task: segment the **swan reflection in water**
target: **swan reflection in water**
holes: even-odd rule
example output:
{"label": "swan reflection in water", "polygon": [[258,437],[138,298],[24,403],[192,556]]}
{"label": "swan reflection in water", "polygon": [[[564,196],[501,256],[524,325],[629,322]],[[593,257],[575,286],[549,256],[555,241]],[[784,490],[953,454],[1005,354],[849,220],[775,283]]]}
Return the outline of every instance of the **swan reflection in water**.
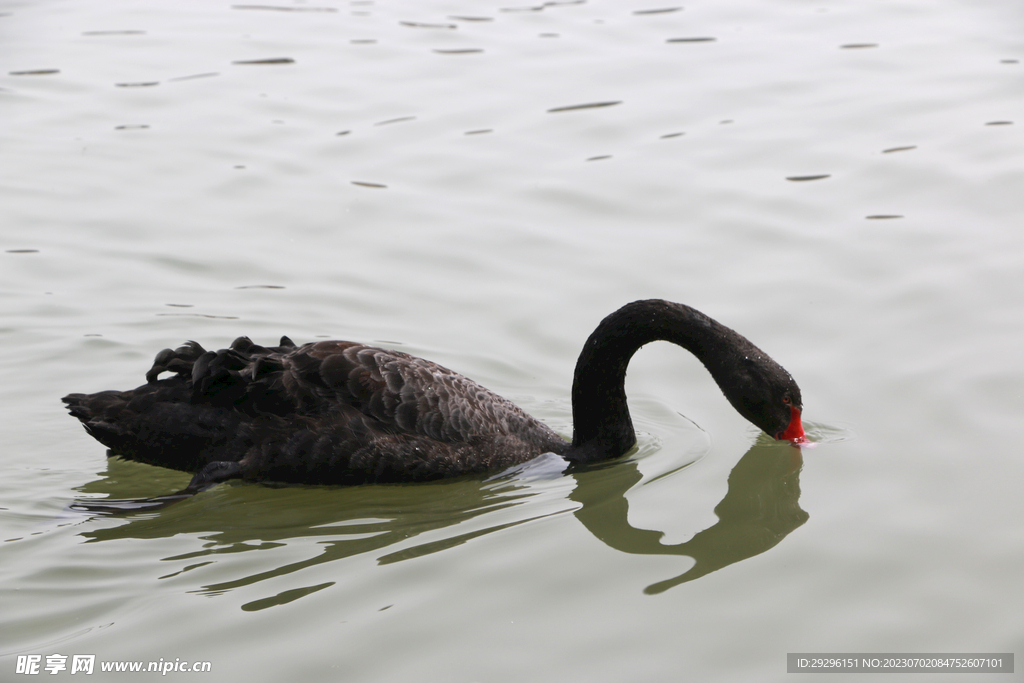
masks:
{"label": "swan reflection in water", "polygon": [[[694,559],[694,565],[683,574],[648,586],[644,592],[654,595],[769,550],[809,518],[799,506],[799,475],[803,462],[800,448],[762,438],[746,453],[729,474],[727,494],[714,510],[719,521],[681,544],[662,544],[663,532],[632,527],[628,520],[627,492],[643,481],[637,461],[627,458],[595,466],[567,466],[554,454],[485,481],[471,478],[415,485],[372,485],[343,488],[226,484],[182,501],[172,496],[132,500],[83,500],[72,508],[100,516],[116,515],[126,522],[114,528],[92,529],[81,534],[90,541],[161,538],[194,533],[204,547],[165,559],[183,564],[183,569],[160,578],[170,578],[245,552],[274,549],[294,542],[315,539],[316,556],[200,588],[199,593],[217,594],[297,572],[324,563],[371,553],[380,565],[421,557],[462,545],[475,538],[548,517],[572,513],[587,530],[612,549],[635,555],[679,555]],[[82,493],[110,493],[121,487],[137,490],[137,478],[151,474],[151,468],[111,458],[108,462],[110,477],[83,486]],[[292,601],[335,584],[332,580],[286,591],[242,605],[249,612]]]}
{"label": "swan reflection in water", "polygon": [[569,497],[582,505],[574,512],[578,520],[596,537],[610,547],[625,553],[644,555],[680,555],[692,558],[696,563],[682,575],[653,584],[644,590],[649,594],[660,593],[672,587],[698,578],[771,549],[790,533],[806,522],[810,515],[799,507],[799,475],[802,465],[802,453],[798,447],[765,444],[754,446],[730,472],[726,496],[713,510],[720,521],[684,542],[670,545],[662,544],[663,532],[634,528],[628,521],[628,503],[624,494],[642,478],[634,462],[616,472],[598,471],[578,474],[579,483]]}

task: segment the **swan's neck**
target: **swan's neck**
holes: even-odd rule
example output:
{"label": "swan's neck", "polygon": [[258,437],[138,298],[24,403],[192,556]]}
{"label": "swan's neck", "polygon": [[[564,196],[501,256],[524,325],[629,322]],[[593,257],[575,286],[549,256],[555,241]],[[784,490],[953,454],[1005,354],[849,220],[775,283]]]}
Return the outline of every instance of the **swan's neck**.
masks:
{"label": "swan's neck", "polygon": [[636,444],[636,438],[626,400],[624,385],[627,366],[631,358],[640,347],[652,341],[665,340],[686,348],[704,364],[721,385],[729,350],[735,352],[737,346],[748,342],[738,334],[688,306],[659,300],[633,302],[605,318],[587,340],[576,365],[572,394],[574,431],[572,447],[566,457],[576,461],[587,462],[616,457],[626,453]]}

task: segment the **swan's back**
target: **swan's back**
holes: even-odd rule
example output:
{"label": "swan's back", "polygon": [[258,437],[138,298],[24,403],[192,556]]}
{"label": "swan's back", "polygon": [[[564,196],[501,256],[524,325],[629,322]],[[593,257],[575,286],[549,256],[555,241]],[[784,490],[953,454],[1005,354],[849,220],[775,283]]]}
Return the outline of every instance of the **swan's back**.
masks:
{"label": "swan's back", "polygon": [[145,384],[131,391],[68,395],[64,400],[89,433],[119,456],[194,473],[215,462],[238,463],[237,475],[247,479],[320,484],[426,480],[494,470],[522,462],[548,451],[563,453],[569,444],[519,407],[467,378],[430,361],[403,353],[351,342],[321,341],[297,347],[285,337],[277,347],[262,347],[241,336],[227,349],[208,353],[194,342],[158,354]]}

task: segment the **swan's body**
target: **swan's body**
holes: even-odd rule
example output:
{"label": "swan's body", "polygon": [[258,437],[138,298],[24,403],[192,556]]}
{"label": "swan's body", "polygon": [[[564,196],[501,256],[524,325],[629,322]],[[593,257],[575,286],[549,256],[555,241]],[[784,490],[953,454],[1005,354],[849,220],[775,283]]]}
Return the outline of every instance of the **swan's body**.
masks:
{"label": "swan's body", "polygon": [[400,352],[350,342],[324,341],[297,346],[285,337],[277,347],[259,347],[243,336],[226,349],[208,353],[194,342],[159,353],[144,385],[132,390],[70,395],[62,399],[91,435],[123,458],[196,473],[189,488],[195,490],[229,478],[317,484],[345,484],[427,480],[502,469],[552,451],[572,461],[587,462],[624,455],[636,442],[624,395],[625,368],[635,351],[650,341],[667,340],[687,348],[704,363],[737,411],[777,439],[802,439],[800,391],[790,374],[743,337],[688,306],[655,300],[631,303],[604,319],[588,340],[577,363],[572,394],[574,433],[571,443],[510,402],[469,379],[432,362]]}

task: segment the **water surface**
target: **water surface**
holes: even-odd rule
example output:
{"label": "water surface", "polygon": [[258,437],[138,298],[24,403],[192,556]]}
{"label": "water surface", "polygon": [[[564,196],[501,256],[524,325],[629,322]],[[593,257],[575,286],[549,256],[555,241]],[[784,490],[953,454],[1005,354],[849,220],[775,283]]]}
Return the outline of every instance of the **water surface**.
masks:
{"label": "water surface", "polygon": [[[501,2],[375,2],[251,4],[88,2],[10,3],[0,16],[0,194],[0,362],[5,390],[0,488],[1,672],[12,678],[19,655],[92,654],[100,661],[209,661],[218,680],[574,681],[783,680],[789,652],[1024,652],[1021,421],[1024,247],[1021,12],[1010,2],[700,2],[684,5],[597,1],[517,5]],[[59,406],[64,393],[136,386],[158,350],[192,338],[214,349],[245,333],[259,343],[337,338],[376,342],[436,360],[511,398],[565,435],[572,433],[569,389],[576,355],[597,321],[623,303],[648,296],[689,303],[751,338],[797,377],[817,447],[801,451],[763,439],[732,410],[699,363],[669,344],[651,344],[634,358],[627,386],[641,445],[621,462],[569,473],[549,458],[501,476],[423,485],[340,489],[226,484],[160,511],[111,516],[73,511],[74,500],[155,496],[180,489],[189,475],[110,459]]]}

